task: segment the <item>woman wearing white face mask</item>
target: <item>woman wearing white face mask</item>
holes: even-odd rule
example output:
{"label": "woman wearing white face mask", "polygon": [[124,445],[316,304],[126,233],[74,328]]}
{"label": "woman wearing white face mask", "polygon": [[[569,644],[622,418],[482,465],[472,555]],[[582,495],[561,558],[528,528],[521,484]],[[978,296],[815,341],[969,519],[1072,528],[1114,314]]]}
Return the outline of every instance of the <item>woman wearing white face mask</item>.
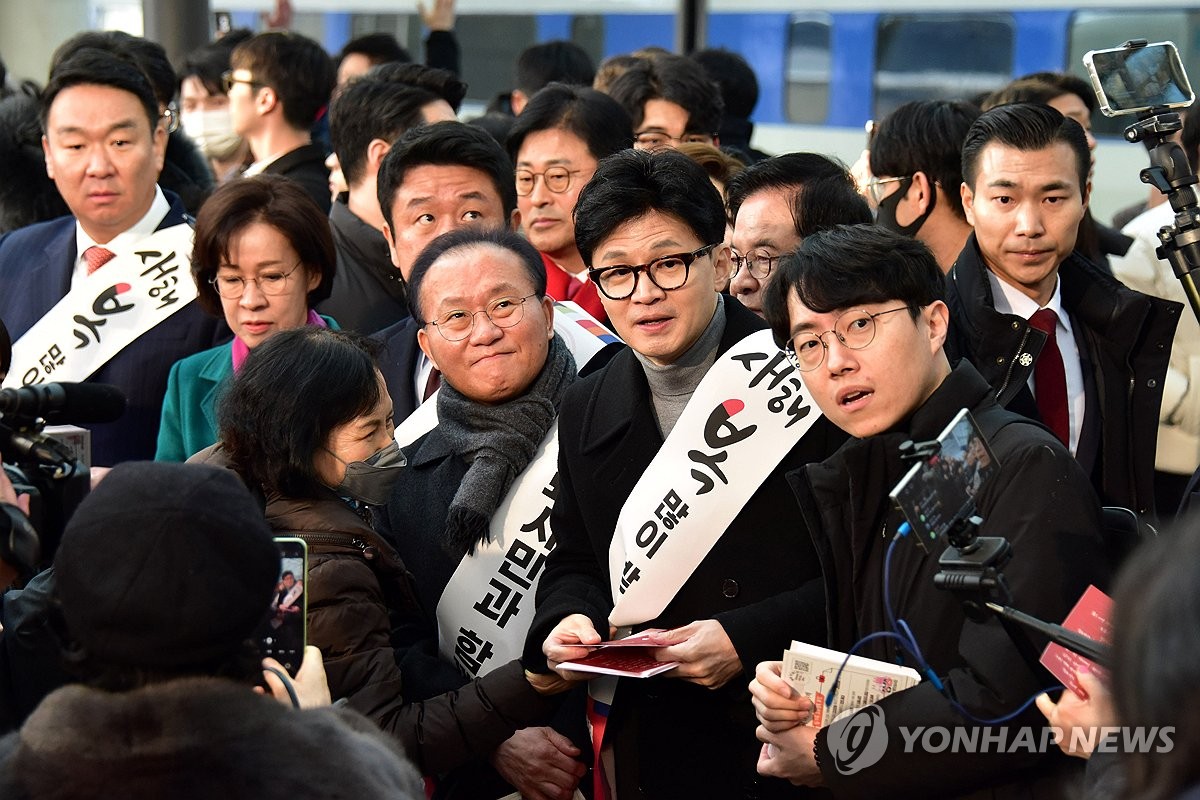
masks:
{"label": "woman wearing white face mask", "polygon": [[219,184],[238,177],[251,160],[249,148],[243,139],[233,131],[228,98],[223,86],[222,74],[230,68],[230,53],[236,44],[249,36],[234,31],[217,41],[199,48],[189,54],[179,75],[180,123],[184,133],[194,141],[208,160],[214,176]]}

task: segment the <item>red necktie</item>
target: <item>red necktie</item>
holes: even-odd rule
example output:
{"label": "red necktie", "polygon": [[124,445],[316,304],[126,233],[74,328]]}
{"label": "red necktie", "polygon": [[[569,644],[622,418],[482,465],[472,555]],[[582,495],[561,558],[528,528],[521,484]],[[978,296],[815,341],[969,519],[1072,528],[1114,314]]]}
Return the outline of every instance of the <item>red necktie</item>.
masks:
{"label": "red necktie", "polygon": [[1056,341],[1057,316],[1052,309],[1040,309],[1030,319],[1030,324],[1048,336],[1035,365],[1034,382],[1037,406],[1043,422],[1068,446],[1070,441],[1070,428],[1065,371],[1062,355]]}
{"label": "red necktie", "polygon": [[84,251],[83,256],[87,265],[88,275],[90,275],[103,266],[115,257],[114,253],[100,246],[91,246]]}
{"label": "red necktie", "polygon": [[574,300],[575,296],[583,289],[584,285],[581,281],[573,276],[572,275],[569,279],[566,290],[566,300]]}
{"label": "red necktie", "polygon": [[422,398],[422,402],[428,399],[440,388],[441,382],[441,371],[434,367],[428,376]]}

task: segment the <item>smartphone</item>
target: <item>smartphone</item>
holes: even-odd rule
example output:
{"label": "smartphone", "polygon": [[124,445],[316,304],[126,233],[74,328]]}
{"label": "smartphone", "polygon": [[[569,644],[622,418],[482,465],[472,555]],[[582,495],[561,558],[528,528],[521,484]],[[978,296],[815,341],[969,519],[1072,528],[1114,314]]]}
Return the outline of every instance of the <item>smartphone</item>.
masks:
{"label": "smartphone", "polygon": [[1090,51],[1084,55],[1084,62],[1097,95],[1102,113],[1109,117],[1139,113],[1157,109],[1184,108],[1191,105],[1195,98],[1175,44],[1168,41],[1144,45],[1144,41],[1127,43],[1117,48]]}
{"label": "smartphone", "polygon": [[262,655],[274,658],[282,664],[293,677],[300,667],[306,642],[306,617],[307,599],[306,584],[308,567],[307,550],[304,540],[292,537],[276,537],[274,541],[280,553],[280,572],[271,599],[269,607],[257,635]]}
{"label": "smartphone", "polygon": [[939,543],[955,521],[971,515],[975,509],[974,499],[982,485],[999,470],[999,463],[970,413],[964,407],[936,439],[939,444],[937,452],[913,466],[891,492],[890,496],[902,511],[922,547]]}

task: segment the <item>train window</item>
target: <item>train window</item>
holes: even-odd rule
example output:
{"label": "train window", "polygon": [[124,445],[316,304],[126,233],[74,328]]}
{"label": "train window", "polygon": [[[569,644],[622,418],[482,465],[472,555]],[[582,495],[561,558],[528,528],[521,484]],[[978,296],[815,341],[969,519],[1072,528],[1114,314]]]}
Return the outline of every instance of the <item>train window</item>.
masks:
{"label": "train window", "polygon": [[1010,81],[1013,61],[1014,23],[1012,15],[995,13],[932,14],[885,14],[880,16],[877,29],[874,118],[881,119],[901,104],[915,100],[968,100],[978,94],[992,90]]}
{"label": "train window", "polygon": [[787,61],[787,84],[786,111],[789,121],[797,123],[821,124],[825,122],[828,116],[831,63],[830,35],[831,21],[829,14],[793,14],[790,22]]}
{"label": "train window", "polygon": [[[1083,55],[1090,50],[1116,47],[1131,38],[1142,38],[1151,42],[1175,41],[1194,88],[1200,78],[1200,43],[1196,40],[1200,32],[1200,12],[1183,10],[1139,10],[1135,11],[1081,11],[1072,15],[1069,31],[1069,47],[1067,70],[1085,80],[1089,80],[1082,62]],[[1092,119],[1094,134],[1120,136],[1133,119],[1129,117],[1106,118],[1097,110]]]}

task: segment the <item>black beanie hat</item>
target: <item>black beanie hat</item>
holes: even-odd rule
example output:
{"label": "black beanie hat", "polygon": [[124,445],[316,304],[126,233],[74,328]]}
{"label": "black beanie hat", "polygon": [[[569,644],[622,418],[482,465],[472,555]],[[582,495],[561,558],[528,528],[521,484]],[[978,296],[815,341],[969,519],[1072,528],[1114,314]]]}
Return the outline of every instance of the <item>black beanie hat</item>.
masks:
{"label": "black beanie hat", "polygon": [[264,618],[279,572],[279,555],[259,505],[233,471],[197,464],[134,462],[116,466],[82,502],[66,526],[54,563],[57,591],[70,635],[92,655],[111,663],[148,667],[178,667],[209,663],[234,653]]}

